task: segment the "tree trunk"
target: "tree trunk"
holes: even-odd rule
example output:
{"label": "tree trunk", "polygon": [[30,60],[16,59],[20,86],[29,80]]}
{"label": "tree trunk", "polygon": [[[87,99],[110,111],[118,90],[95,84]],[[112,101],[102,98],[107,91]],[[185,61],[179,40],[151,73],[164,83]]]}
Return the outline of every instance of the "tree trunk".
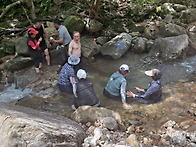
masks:
{"label": "tree trunk", "polygon": [[3,11],[1,15],[0,16],[0,21],[4,16],[5,18],[5,16],[9,11],[11,9],[14,7],[21,5],[23,8],[23,5],[25,5],[30,9],[32,17],[32,19],[35,19],[36,17],[35,13],[35,9],[34,4],[32,0],[28,1],[30,0],[20,0],[18,1],[17,1],[7,6],[6,7]]}

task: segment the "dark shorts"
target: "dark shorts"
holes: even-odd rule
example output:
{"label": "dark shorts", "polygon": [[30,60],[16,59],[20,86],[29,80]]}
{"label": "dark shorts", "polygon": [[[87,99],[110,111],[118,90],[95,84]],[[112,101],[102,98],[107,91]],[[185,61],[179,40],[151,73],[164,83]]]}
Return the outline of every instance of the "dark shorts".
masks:
{"label": "dark shorts", "polygon": [[41,52],[43,52],[48,48],[46,44],[46,42],[44,42],[40,44],[40,48]]}
{"label": "dark shorts", "polygon": [[82,58],[84,57],[80,57],[80,63],[79,64],[74,66],[74,71],[76,75],[78,73],[76,72],[80,69],[82,69],[86,71],[87,72],[85,65],[83,62]]}
{"label": "dark shorts", "polygon": [[33,58],[34,62],[34,64],[35,68],[39,68],[40,63],[42,63],[42,57],[38,57],[40,58]]}
{"label": "dark shorts", "polygon": [[115,96],[110,93],[104,88],[103,95],[104,93],[104,97],[105,96],[112,99],[117,100],[121,100],[121,96]]}
{"label": "dark shorts", "polygon": [[62,85],[58,84],[58,87],[61,92],[63,92],[73,94],[73,88],[71,84],[69,85]]}

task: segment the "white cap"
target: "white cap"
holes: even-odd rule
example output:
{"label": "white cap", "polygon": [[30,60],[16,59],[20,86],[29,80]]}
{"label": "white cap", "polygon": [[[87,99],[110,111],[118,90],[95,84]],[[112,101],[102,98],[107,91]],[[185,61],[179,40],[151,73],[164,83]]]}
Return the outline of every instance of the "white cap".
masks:
{"label": "white cap", "polygon": [[78,80],[79,79],[86,79],[87,75],[86,71],[82,69],[79,69],[77,73]]}
{"label": "white cap", "polygon": [[119,69],[121,70],[128,71],[129,71],[129,66],[125,64],[122,64]]}
{"label": "white cap", "polygon": [[155,76],[155,72],[160,71],[157,69],[151,69],[153,70],[145,71],[145,73],[146,75],[151,77]]}

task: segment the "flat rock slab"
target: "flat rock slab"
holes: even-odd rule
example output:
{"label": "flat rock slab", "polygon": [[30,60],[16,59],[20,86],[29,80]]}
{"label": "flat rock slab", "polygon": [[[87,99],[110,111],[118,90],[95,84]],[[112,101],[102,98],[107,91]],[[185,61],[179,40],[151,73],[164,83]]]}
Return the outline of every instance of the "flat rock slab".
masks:
{"label": "flat rock slab", "polygon": [[75,122],[67,118],[48,113],[42,112],[28,108],[8,104],[0,103],[0,120],[1,126],[0,131],[1,135],[0,137],[1,147],[14,147],[19,146],[24,147],[28,146],[29,147],[50,147],[54,146],[75,147],[80,147],[86,135],[82,128]]}

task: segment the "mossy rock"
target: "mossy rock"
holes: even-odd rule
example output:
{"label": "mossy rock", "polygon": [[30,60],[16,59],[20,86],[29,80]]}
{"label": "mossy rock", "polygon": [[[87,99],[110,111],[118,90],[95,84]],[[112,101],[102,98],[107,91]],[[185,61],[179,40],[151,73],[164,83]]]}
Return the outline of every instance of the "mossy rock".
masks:
{"label": "mossy rock", "polygon": [[4,49],[0,49],[0,58],[5,57],[7,54],[2,50]]}
{"label": "mossy rock", "polygon": [[18,57],[16,58],[15,58],[6,62],[4,66],[4,69],[6,69],[10,71],[15,71],[23,69],[29,67],[33,65],[33,60],[29,57]]}
{"label": "mossy rock", "polygon": [[67,28],[69,32],[73,34],[74,31],[77,31],[82,32],[84,29],[85,23],[80,17],[74,16],[70,16],[66,18],[64,22],[64,24]]}
{"label": "mossy rock", "polygon": [[10,22],[1,22],[0,25],[0,27],[5,28],[10,28],[11,26]]}
{"label": "mossy rock", "polygon": [[15,42],[13,40],[9,39],[3,39],[2,42],[3,51],[8,54],[15,54]]}
{"label": "mossy rock", "polygon": [[87,23],[86,27],[87,31],[91,33],[95,33],[100,31],[103,27],[103,24],[96,20],[91,20]]}
{"label": "mossy rock", "polygon": [[15,27],[18,28],[22,28],[26,27],[30,25],[29,21],[23,21],[25,22],[21,21],[23,22],[18,22]]}

